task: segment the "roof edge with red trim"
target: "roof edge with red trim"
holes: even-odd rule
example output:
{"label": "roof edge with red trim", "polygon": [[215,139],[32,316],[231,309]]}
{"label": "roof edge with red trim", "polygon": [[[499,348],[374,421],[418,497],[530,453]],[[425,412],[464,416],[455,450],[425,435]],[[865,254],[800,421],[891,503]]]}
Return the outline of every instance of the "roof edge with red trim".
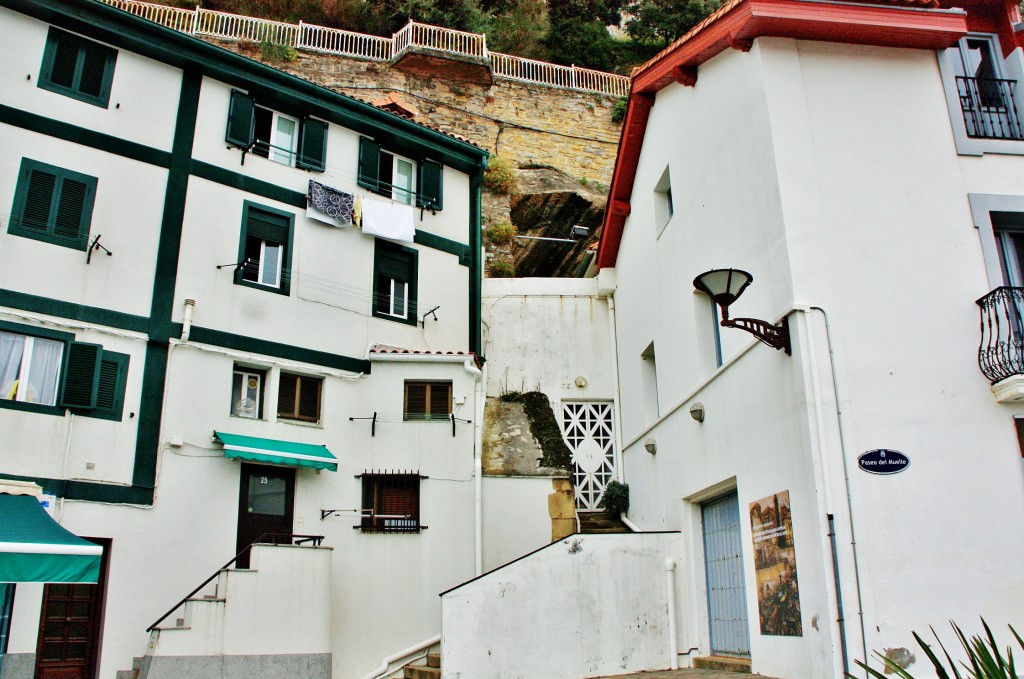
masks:
{"label": "roof edge with red trim", "polygon": [[630,203],[641,150],[651,109],[656,93],[673,82],[691,86],[696,83],[699,66],[727,49],[749,50],[754,39],[761,37],[779,37],[856,44],[923,49],[939,49],[951,46],[967,33],[967,13],[961,8],[936,9],[918,6],[898,6],[815,0],[730,0],[697,26],[633,72],[631,92],[620,140],[597,257],[597,269],[615,266],[625,221],[630,212]]}

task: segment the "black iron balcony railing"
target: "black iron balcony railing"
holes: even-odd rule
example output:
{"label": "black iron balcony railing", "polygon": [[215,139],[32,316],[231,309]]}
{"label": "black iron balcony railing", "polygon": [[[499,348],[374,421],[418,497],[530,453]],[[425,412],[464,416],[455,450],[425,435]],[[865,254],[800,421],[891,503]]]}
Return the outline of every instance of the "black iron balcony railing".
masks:
{"label": "black iron balcony railing", "polygon": [[1014,287],[999,287],[977,300],[981,313],[981,342],[978,355],[979,365],[984,375],[994,384],[1013,375],[1024,375],[1024,288]]}
{"label": "black iron balcony railing", "polygon": [[989,78],[978,78],[957,76],[956,80],[965,124],[968,136],[976,138],[1019,140],[1024,139],[1013,92],[1016,85],[1016,80]]}

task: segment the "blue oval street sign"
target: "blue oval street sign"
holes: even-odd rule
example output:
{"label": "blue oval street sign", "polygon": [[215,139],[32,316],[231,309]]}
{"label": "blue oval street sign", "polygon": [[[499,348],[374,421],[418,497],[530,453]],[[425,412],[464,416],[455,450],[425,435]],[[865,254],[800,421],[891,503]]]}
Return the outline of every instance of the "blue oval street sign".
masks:
{"label": "blue oval street sign", "polygon": [[904,454],[898,451],[886,449],[875,449],[862,454],[858,459],[858,464],[861,469],[870,473],[884,475],[899,473],[905,470],[910,464],[909,458]]}

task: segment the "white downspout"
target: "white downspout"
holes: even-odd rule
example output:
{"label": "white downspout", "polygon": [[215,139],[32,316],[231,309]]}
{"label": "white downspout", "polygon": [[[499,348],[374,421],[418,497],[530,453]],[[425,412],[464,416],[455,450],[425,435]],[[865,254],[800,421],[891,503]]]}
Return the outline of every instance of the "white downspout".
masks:
{"label": "white downspout", "polygon": [[474,502],[475,564],[475,576],[483,574],[483,538],[482,515],[482,455],[483,423],[486,393],[486,385],[487,363],[483,365],[482,369],[476,367],[474,358],[463,363],[466,371],[473,375],[476,381],[474,403]]}
{"label": "white downspout", "polygon": [[607,298],[609,322],[610,345],[612,360],[613,406],[615,414],[615,432],[614,439],[616,463],[616,472],[615,476],[620,482],[625,483],[622,443],[622,433],[620,399],[620,391],[618,375],[618,359],[616,329],[615,306],[613,296],[609,295]]}
{"label": "white downspout", "polygon": [[668,606],[668,629],[670,664],[670,669],[675,670],[679,668],[676,623],[676,608],[674,578],[674,573],[677,564],[674,558],[667,558],[665,561],[666,583],[666,590]]}
{"label": "white downspout", "polygon": [[195,299],[186,299],[184,303],[183,322],[182,333],[180,338],[182,342],[188,342],[192,325],[193,313],[196,303]]}

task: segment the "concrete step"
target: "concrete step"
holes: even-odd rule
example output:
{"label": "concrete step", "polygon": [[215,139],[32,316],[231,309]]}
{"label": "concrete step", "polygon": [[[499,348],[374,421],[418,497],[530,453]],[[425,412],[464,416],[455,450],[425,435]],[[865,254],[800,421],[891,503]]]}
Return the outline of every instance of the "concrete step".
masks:
{"label": "concrete step", "polygon": [[434,668],[441,668],[441,658],[440,653],[428,653],[427,658],[427,667]]}
{"label": "concrete step", "polygon": [[579,512],[580,532],[586,534],[619,533],[628,533],[632,531],[623,523],[618,516],[613,517],[605,512]]}
{"label": "concrete step", "polygon": [[723,656],[694,657],[693,663],[695,668],[751,674],[751,661],[747,658],[739,658]]}
{"label": "concrete step", "polygon": [[436,667],[422,666],[410,666],[408,665],[403,668],[403,675],[404,679],[440,679],[441,675],[440,668]]}

